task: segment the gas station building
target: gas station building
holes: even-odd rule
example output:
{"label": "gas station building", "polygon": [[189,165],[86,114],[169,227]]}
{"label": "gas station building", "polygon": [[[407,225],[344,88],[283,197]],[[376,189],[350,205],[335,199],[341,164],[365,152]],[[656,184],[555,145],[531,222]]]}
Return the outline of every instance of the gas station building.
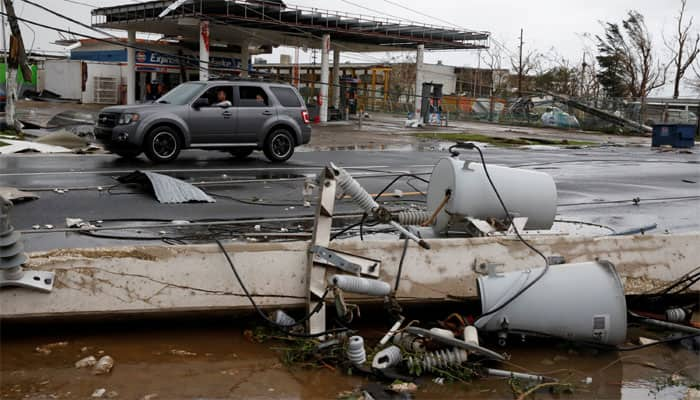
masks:
{"label": "gas station building", "polygon": [[[92,10],[92,27],[128,31],[126,48],[110,43],[99,44],[112,48],[101,48],[96,44],[86,43],[71,52],[71,58],[78,60],[103,61],[107,53],[117,61],[126,60],[126,99],[129,104],[135,103],[141,87],[155,77],[172,85],[184,80],[202,80],[226,78],[237,76],[265,75],[254,71],[250,62],[253,55],[271,53],[272,49],[281,46],[308,49],[319,49],[321,56],[317,98],[320,120],[327,121],[329,104],[339,107],[341,91],[329,89],[340,87],[341,76],[348,76],[347,71],[341,71],[340,55],[343,51],[357,53],[380,53],[411,50],[416,52],[416,93],[421,93],[423,79],[422,68],[424,50],[443,50],[483,49],[488,47],[489,33],[423,24],[387,18],[364,16],[337,11],[286,5],[282,1],[228,0],[188,0],[159,1],[100,8]],[[298,86],[303,82],[311,83],[303,75],[299,63],[289,67],[290,75],[286,80]],[[165,35],[159,42],[136,41],[136,32]],[[381,65],[373,65],[375,78],[382,76],[381,85],[388,84]],[[421,98],[416,96],[416,111],[420,110]],[[265,71],[265,65],[260,65],[261,72]],[[372,85],[376,90],[377,80]]]}

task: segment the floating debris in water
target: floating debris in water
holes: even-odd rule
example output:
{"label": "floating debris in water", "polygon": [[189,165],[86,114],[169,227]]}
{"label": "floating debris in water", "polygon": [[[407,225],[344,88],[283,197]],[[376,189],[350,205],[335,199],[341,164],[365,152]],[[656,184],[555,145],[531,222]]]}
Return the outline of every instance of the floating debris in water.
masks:
{"label": "floating debris in water", "polygon": [[114,365],[114,360],[110,355],[105,355],[99,359],[93,369],[93,374],[98,375],[106,374],[110,373]]}

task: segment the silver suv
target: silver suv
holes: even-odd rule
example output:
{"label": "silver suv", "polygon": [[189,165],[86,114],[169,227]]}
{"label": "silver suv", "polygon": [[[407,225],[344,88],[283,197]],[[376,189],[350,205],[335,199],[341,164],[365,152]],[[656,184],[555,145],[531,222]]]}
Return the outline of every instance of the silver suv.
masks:
{"label": "silver suv", "polygon": [[144,152],[149,159],[159,163],[172,161],[177,158],[181,150],[191,148],[227,151],[237,158],[245,158],[255,150],[261,150],[271,162],[284,162],[292,156],[295,147],[309,142],[311,134],[309,114],[300,95],[294,87],[284,84],[242,80],[238,81],[225,81],[189,82],[181,84],[151,104],[106,107],[100,112],[95,130],[95,136],[109,150],[125,158],[134,158]]}

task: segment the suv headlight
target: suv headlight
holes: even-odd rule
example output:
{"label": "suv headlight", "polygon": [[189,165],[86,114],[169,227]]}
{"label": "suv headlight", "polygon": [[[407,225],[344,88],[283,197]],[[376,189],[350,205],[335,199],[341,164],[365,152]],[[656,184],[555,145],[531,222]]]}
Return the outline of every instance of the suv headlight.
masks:
{"label": "suv headlight", "polygon": [[135,122],[139,120],[139,114],[135,113],[125,113],[121,114],[119,119],[118,122],[119,125],[124,125],[132,123],[130,122]]}

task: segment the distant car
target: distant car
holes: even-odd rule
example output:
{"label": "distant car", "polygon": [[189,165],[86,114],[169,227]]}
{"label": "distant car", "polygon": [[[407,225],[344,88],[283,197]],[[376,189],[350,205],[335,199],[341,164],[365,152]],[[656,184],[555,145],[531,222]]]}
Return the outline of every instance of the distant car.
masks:
{"label": "distant car", "polygon": [[194,81],[181,84],[171,90],[152,104],[107,107],[100,112],[95,130],[95,136],[109,150],[125,158],[133,158],[144,152],[149,159],[158,164],[176,159],[182,149],[201,149],[227,151],[237,158],[245,158],[256,150],[261,150],[271,162],[284,162],[292,156],[296,147],[310,142],[311,132],[309,114],[297,89],[290,85],[257,81]]}

